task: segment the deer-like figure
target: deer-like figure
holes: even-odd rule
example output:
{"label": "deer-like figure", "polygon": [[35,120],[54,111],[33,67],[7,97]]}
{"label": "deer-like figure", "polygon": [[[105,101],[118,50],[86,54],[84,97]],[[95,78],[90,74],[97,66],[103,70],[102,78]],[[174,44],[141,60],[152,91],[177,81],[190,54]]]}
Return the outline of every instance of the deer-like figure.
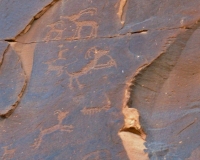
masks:
{"label": "deer-like figure", "polygon": [[40,144],[41,145],[43,137],[48,134],[50,134],[54,132],[59,130],[61,131],[72,132],[73,130],[73,126],[71,125],[67,126],[69,125],[63,125],[62,123],[63,121],[66,117],[68,113],[67,111],[65,112],[58,110],[59,111],[55,111],[54,114],[55,116],[57,113],[58,117],[57,115],[58,124],[46,129],[42,129],[41,127],[39,137],[36,139],[33,145],[33,146],[35,149],[39,148]]}
{"label": "deer-like figure", "polygon": [[[115,60],[108,54],[110,52],[106,50],[99,50],[95,47],[92,47],[87,51],[85,55],[85,59],[91,59],[89,63],[88,63],[82,68],[78,71],[70,73],[66,70],[67,75],[69,75],[69,86],[71,90],[73,88],[72,85],[74,79],[78,85],[79,88],[81,88],[83,87],[78,80],[79,77],[88,73],[89,71],[112,67],[113,66],[117,67]],[[105,56],[109,58],[110,60],[106,63],[102,64],[98,64],[99,59],[104,56]]]}
{"label": "deer-like figure", "polygon": [[89,37],[88,35],[89,39],[91,37],[95,37],[97,36],[97,32],[98,26],[97,22],[93,21],[87,21],[89,20],[83,21],[79,21],[80,17],[85,14],[87,15],[87,14],[92,16],[96,14],[97,10],[96,8],[90,8],[83,10],[77,14],[76,14],[69,16],[61,16],[61,20],[66,20],[66,19],[73,22],[76,26],[76,30],[73,38],[76,39],[82,38],[81,37],[81,32],[83,27],[91,27],[91,31]]}

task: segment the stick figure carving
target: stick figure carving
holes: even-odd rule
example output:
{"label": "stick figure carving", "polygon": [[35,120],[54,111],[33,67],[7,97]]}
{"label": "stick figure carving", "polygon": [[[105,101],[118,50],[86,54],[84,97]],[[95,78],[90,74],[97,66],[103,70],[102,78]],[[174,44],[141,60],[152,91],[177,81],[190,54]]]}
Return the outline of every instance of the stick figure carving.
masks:
{"label": "stick figure carving", "polygon": [[73,22],[76,26],[76,30],[73,38],[77,39],[81,38],[81,32],[83,27],[91,27],[91,31],[89,36],[86,36],[90,38],[91,37],[95,37],[97,36],[97,32],[98,26],[97,22],[93,21],[87,21],[89,20],[83,21],[79,21],[80,17],[85,14],[88,15],[94,16],[92,15],[96,14],[97,10],[96,8],[88,8],[84,10],[83,10],[77,14],[76,14],[69,16],[61,16],[62,21],[63,20],[67,20],[66,19]]}
{"label": "stick figure carving", "polygon": [[63,54],[67,54],[65,53],[69,50],[66,48],[63,49],[63,45],[59,45],[58,48],[59,46],[59,51],[56,59],[49,61],[48,61],[43,64],[47,64],[48,66],[48,71],[47,73],[51,71],[55,71],[57,72],[57,76],[58,76],[62,75],[64,67],[63,65],[55,65],[59,60],[62,61],[66,60],[66,57],[65,59]]}
{"label": "stick figure carving", "polygon": [[48,134],[50,134],[56,131],[60,131],[58,130],[62,131],[71,132],[73,131],[73,126],[71,125],[64,125],[62,124],[64,119],[65,119],[67,115],[70,112],[65,111],[67,112],[65,112],[58,110],[59,111],[55,111],[54,114],[55,116],[57,113],[58,117],[57,115],[58,124],[55,125],[51,127],[46,129],[42,129],[41,127],[40,132],[40,133],[37,139],[35,139],[35,141],[33,145],[31,146],[34,147],[35,149],[39,148],[42,142],[43,137]]}
{"label": "stick figure carving", "polygon": [[[74,72],[70,73],[67,69],[66,72],[68,76],[69,74],[69,85],[70,89],[73,89],[72,85],[73,81],[74,79],[78,85],[79,88],[82,88],[83,86],[78,80],[79,77],[88,73],[89,71],[102,69],[107,68],[109,68],[113,66],[117,67],[115,60],[108,54],[110,52],[106,50],[99,50],[95,47],[92,47],[87,51],[85,55],[85,59],[91,59],[92,58],[88,64],[85,65],[81,70]],[[105,56],[109,58],[110,60],[106,63],[102,64],[98,64],[99,59],[104,56]],[[92,57],[92,53],[93,54],[93,58]]]}

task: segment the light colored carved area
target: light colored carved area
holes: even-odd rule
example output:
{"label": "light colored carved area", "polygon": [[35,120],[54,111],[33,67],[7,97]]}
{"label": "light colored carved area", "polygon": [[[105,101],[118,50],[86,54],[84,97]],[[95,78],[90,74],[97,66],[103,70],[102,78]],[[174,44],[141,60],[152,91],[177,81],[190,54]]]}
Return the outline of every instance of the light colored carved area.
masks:
{"label": "light colored carved area", "polygon": [[125,22],[123,19],[124,9],[127,2],[127,0],[120,0],[119,5],[118,11],[117,14],[121,22],[121,24],[124,24]]}
{"label": "light colored carved area", "polygon": [[97,35],[98,26],[97,22],[93,21],[82,21],[78,19],[80,19],[82,15],[87,14],[85,15],[90,15],[92,16],[96,14],[97,10],[96,8],[88,8],[84,10],[82,10],[77,14],[76,14],[69,16],[61,16],[61,20],[68,20],[73,22],[76,26],[76,28],[75,33],[73,38],[76,39],[82,38],[81,37],[81,32],[83,27],[91,27],[91,31],[89,36],[86,37],[89,38],[96,37]]}
{"label": "light colored carved area", "polygon": [[98,113],[102,111],[106,111],[110,109],[111,107],[111,102],[107,95],[105,96],[107,101],[107,105],[100,107],[89,107],[91,108],[85,107],[81,110],[82,114],[87,115],[92,115]]}
{"label": "light colored carved area", "polygon": [[10,42],[10,44],[12,48],[18,55],[19,56],[22,63],[22,65],[28,79],[29,81],[31,74],[33,65],[34,51],[36,46],[37,45],[33,43],[31,44],[25,45],[20,43],[12,42]]}
{"label": "light colored carved area", "polygon": [[[80,70],[76,72],[71,73],[66,70],[66,72],[69,77],[69,88],[71,89],[75,88],[73,86],[73,82],[75,79],[75,81],[78,85],[79,88],[81,88],[84,86],[79,82],[78,78],[83,75],[84,75],[93,70],[97,70],[107,68],[114,67],[112,66],[117,67],[117,65],[114,59],[108,54],[110,52],[106,50],[99,50],[95,47],[92,47],[87,51],[85,55],[85,59],[89,59],[92,58],[92,55],[90,54],[93,54],[93,58],[89,63]],[[104,56],[109,57],[110,61],[104,64],[98,64],[99,59]]]}
{"label": "light colored carved area", "polygon": [[103,149],[105,150],[98,150],[90,153],[84,156],[82,160],[111,160],[111,154],[109,150]]}
{"label": "light colored carved area", "polygon": [[1,148],[5,149],[4,150],[3,157],[2,155],[2,160],[11,160],[13,157],[16,151],[16,149],[10,149],[8,148],[10,147],[6,146]]}
{"label": "light colored carved area", "polygon": [[57,112],[56,110],[54,114],[56,115],[57,113],[58,117],[57,115],[58,124],[46,129],[42,129],[41,127],[40,132],[40,133],[37,139],[35,139],[35,141],[33,145],[31,146],[35,149],[38,149],[40,146],[42,142],[43,137],[48,134],[50,134],[56,131],[62,131],[69,132],[69,133],[73,131],[73,126],[71,125],[63,125],[62,123],[64,119],[65,119],[68,114],[67,110],[66,112],[65,112],[58,110]]}

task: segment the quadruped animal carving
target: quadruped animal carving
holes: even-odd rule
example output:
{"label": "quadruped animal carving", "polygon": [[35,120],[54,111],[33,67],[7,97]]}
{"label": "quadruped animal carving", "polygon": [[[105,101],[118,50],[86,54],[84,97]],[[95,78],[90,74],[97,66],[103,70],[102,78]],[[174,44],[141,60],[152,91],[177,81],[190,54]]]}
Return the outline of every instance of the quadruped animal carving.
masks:
{"label": "quadruped animal carving", "polygon": [[77,14],[76,14],[69,16],[61,16],[61,20],[68,20],[72,22],[76,25],[76,28],[75,33],[73,38],[76,39],[82,38],[81,37],[81,32],[84,26],[85,27],[91,27],[91,31],[89,36],[87,36],[88,38],[95,37],[97,36],[97,32],[98,26],[97,22],[93,21],[87,21],[89,20],[83,21],[81,21],[79,20],[82,15],[87,14],[85,15],[90,15],[92,16],[96,14],[97,10],[96,8],[88,8],[86,9],[81,11]]}
{"label": "quadruped animal carving", "polygon": [[62,37],[63,33],[65,29],[63,23],[63,21],[59,21],[61,20],[58,21],[51,24],[47,25],[47,27],[49,30],[49,31],[46,35],[44,39],[44,41],[55,40],[60,40]]}
{"label": "quadruped animal carving", "polygon": [[[73,72],[71,73],[66,70],[66,73],[69,77],[69,88],[72,89],[73,89],[73,85],[72,84],[74,80],[75,80],[78,85],[79,88],[81,88],[84,86],[79,82],[78,78],[83,75],[84,75],[93,70],[97,70],[107,68],[113,67],[111,66],[117,67],[117,65],[114,59],[108,54],[110,52],[106,50],[100,50],[95,47],[92,47],[87,51],[85,55],[85,59],[91,59],[89,63],[78,71],[77,72]],[[102,64],[98,64],[100,58],[102,57],[105,56],[109,58],[110,60],[106,63]],[[91,54],[93,54],[93,58],[92,56]]]}
{"label": "quadruped animal carving", "polygon": [[58,117],[57,115],[58,124],[55,125],[51,127],[46,129],[42,129],[41,127],[40,132],[40,133],[37,139],[35,139],[35,141],[33,145],[32,146],[33,148],[38,149],[40,146],[42,142],[43,137],[48,134],[50,134],[56,131],[60,131],[58,130],[62,131],[69,132],[69,133],[73,131],[73,126],[71,125],[64,125],[62,124],[64,119],[65,119],[69,112],[65,111],[66,112],[62,111],[58,110],[59,111],[55,111],[54,114],[55,116],[57,113]]}

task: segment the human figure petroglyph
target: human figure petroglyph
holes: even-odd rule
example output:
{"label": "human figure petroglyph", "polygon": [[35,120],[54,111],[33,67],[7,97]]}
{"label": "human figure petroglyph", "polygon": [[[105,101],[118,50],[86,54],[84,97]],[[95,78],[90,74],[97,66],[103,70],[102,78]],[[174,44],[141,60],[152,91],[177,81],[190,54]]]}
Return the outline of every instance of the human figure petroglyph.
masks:
{"label": "human figure petroglyph", "polygon": [[87,21],[89,20],[83,21],[79,21],[79,19],[80,19],[82,15],[87,14],[92,16],[96,14],[97,10],[96,8],[88,8],[86,9],[81,11],[77,14],[76,14],[69,16],[61,16],[62,21],[63,20],[67,20],[66,19],[72,22],[76,25],[76,28],[75,33],[73,38],[76,39],[82,38],[81,37],[81,32],[83,27],[91,27],[91,31],[89,36],[87,37],[95,37],[97,36],[97,32],[98,26],[97,22],[93,21]]}
{"label": "human figure petroglyph", "polygon": [[47,28],[49,29],[49,31],[45,37],[44,39],[45,41],[52,40],[60,40],[62,37],[62,35],[65,29],[63,25],[63,21],[59,21],[61,20],[58,21],[48,25],[47,24]]}
{"label": "human figure petroglyph", "polygon": [[71,125],[64,125],[62,124],[64,119],[65,119],[69,112],[65,111],[65,112],[58,110],[59,111],[55,111],[54,114],[55,116],[57,113],[58,117],[57,115],[58,124],[46,129],[42,129],[41,127],[40,132],[40,133],[37,139],[35,139],[35,141],[33,145],[33,146],[35,149],[39,148],[42,142],[43,137],[48,134],[50,134],[56,131],[64,131],[69,132],[69,133],[73,131],[73,126]]}
{"label": "human figure petroglyph", "polygon": [[106,111],[110,109],[111,107],[111,102],[108,96],[106,94],[105,96],[107,103],[107,104],[101,107],[85,107],[81,110],[82,114],[87,115],[92,115],[98,113],[102,111]]}
{"label": "human figure petroglyph", "polygon": [[[108,54],[110,52],[106,50],[99,50],[95,47],[92,47],[87,51],[85,55],[85,59],[91,59],[89,63],[88,63],[82,68],[78,71],[70,73],[66,68],[66,72],[69,77],[69,85],[70,89],[73,89],[72,84],[74,80],[75,80],[78,85],[79,88],[81,88],[84,86],[79,82],[78,78],[83,75],[87,74],[89,71],[102,69],[112,67],[112,66],[117,67],[117,65],[114,59]],[[98,64],[99,59],[104,56],[105,56],[109,58],[110,60],[106,63],[102,64]]]}
{"label": "human figure petroglyph", "polygon": [[65,59],[63,60],[67,59],[63,57],[63,53],[67,52],[68,51],[67,47],[66,49],[62,49],[63,47],[63,45],[59,45],[58,48],[59,46],[58,59]]}
{"label": "human figure petroglyph", "polygon": [[6,146],[1,148],[5,149],[4,150],[4,153],[2,159],[3,160],[7,160],[12,159],[15,153],[16,149],[7,149],[10,147]]}

